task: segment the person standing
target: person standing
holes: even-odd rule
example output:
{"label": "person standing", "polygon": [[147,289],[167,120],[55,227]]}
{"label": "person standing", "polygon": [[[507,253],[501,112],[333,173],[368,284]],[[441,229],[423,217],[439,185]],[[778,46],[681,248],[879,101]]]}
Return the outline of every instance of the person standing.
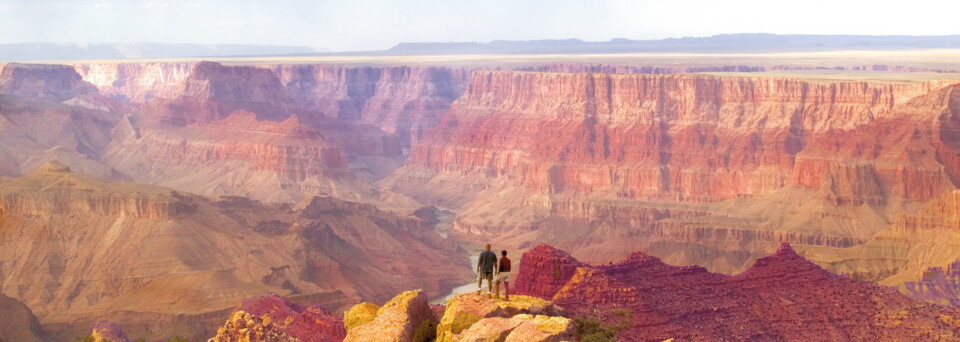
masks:
{"label": "person standing", "polygon": [[504,300],[509,301],[509,286],[511,267],[511,261],[507,257],[507,251],[502,249],[501,253],[501,257],[499,260],[499,266],[497,271],[496,290],[495,298],[499,299],[500,289],[500,285],[502,281],[504,285]]}
{"label": "person standing", "polygon": [[483,280],[486,279],[488,286],[488,292],[492,298],[493,288],[493,278],[494,272],[497,267],[497,256],[490,250],[491,246],[489,243],[485,245],[485,251],[480,254],[477,266],[477,271],[479,275],[477,295],[481,294]]}

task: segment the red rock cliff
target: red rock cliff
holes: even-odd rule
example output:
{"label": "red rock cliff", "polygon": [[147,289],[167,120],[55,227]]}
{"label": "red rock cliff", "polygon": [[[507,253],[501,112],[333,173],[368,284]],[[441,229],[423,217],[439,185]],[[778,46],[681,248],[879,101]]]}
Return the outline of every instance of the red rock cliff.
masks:
{"label": "red rock cliff", "polygon": [[[740,194],[759,194],[792,184],[817,189],[827,181],[840,200],[870,201],[883,196],[929,199],[954,186],[935,152],[934,136],[940,132],[938,118],[948,103],[934,100],[909,101],[942,87],[945,83],[818,82],[778,78],[719,77],[706,75],[653,75],[571,74],[476,71],[464,94],[412,152],[408,164],[438,171],[479,172],[492,176],[507,175],[526,186],[551,192],[571,191],[589,193],[609,189],[626,198],[653,198],[688,201],[713,201],[733,198]],[[914,136],[922,143],[898,143]]]}
{"label": "red rock cliff", "polygon": [[155,98],[172,98],[191,73],[193,69],[194,62],[148,62],[146,63],[91,63],[77,64],[73,67],[82,76],[84,80],[95,85],[102,94],[138,103],[143,103]]}

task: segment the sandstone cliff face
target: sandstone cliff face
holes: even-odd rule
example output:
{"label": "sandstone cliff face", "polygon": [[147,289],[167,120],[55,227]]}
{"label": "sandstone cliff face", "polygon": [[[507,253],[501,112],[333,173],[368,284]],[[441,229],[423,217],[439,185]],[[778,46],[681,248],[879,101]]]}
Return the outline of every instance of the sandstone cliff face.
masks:
{"label": "sandstone cliff face", "polygon": [[[451,103],[461,95],[469,77],[470,68],[429,66],[424,67],[396,66],[373,67],[314,64],[295,65],[289,64],[254,66],[224,66],[218,63],[200,62],[150,62],[146,63],[100,63],[78,64],[73,67],[86,81],[96,85],[103,94],[137,103],[145,103],[154,99],[190,98],[179,103],[155,103],[153,111],[159,116],[171,116],[184,109],[206,112],[205,116],[192,119],[218,119],[237,109],[246,109],[270,118],[272,114],[259,111],[278,111],[258,104],[268,103],[274,106],[298,108],[294,112],[304,118],[321,114],[327,118],[373,125],[388,133],[396,134],[404,148],[419,139],[425,130],[435,125],[439,117],[448,110]],[[216,102],[204,102],[201,98],[214,98]],[[186,118],[168,118],[179,123]]]}
{"label": "sandstone cliff face", "polygon": [[333,65],[280,65],[271,67],[287,90],[293,102],[299,107],[315,109],[330,117],[351,122],[360,122],[376,126],[386,132],[396,134],[405,147],[409,147],[411,142],[419,140],[425,130],[435,125],[440,116],[448,110],[451,103],[461,95],[469,77],[469,69],[460,67],[411,67],[407,66],[385,67],[349,67]]}
{"label": "sandstone cliff face", "polygon": [[[937,191],[951,185],[951,181],[937,178],[935,170],[924,170],[902,161],[873,162],[894,146],[844,146],[828,140],[843,140],[838,135],[891,126],[883,120],[906,116],[910,121],[935,120],[940,111],[935,107],[924,113],[900,113],[897,106],[942,84],[879,84],[864,82],[815,83],[791,79],[722,77],[695,75],[652,76],[648,75],[566,74],[477,71],[465,93],[423,142],[414,148],[408,163],[439,171],[479,172],[495,176],[509,174],[523,185],[554,192],[565,191],[595,192],[610,189],[627,198],[651,198],[690,201],[714,201],[770,191],[792,183],[816,189],[826,176],[855,177],[854,182],[892,183],[894,179],[911,184],[933,183]],[[892,185],[861,189],[841,189],[856,197],[874,195],[868,191],[885,191],[886,195],[928,199],[935,191],[918,190],[916,194]],[[876,177],[852,170],[830,158],[839,153],[861,158]]]}
{"label": "sandstone cliff face", "polygon": [[97,92],[97,88],[91,84],[84,81],[80,75],[68,66],[60,65],[8,63],[0,69],[0,94],[6,94],[59,101],[64,101],[83,94]]}
{"label": "sandstone cliff face", "polygon": [[[274,74],[268,69],[251,66],[228,66],[212,62],[201,62],[192,66],[189,76],[182,81],[169,101],[159,99],[153,100],[147,110],[147,118],[154,121],[179,125],[220,120],[237,110],[244,110],[256,113],[258,118],[281,121],[290,116],[292,107],[284,88]],[[309,117],[313,119],[314,114],[310,113]]]}
{"label": "sandstone cliff face", "polygon": [[80,74],[84,80],[96,86],[102,94],[136,103],[143,103],[155,98],[173,98],[181,85],[192,72],[194,62],[148,62],[146,63],[87,63],[74,65],[76,72]]}
{"label": "sandstone cliff face", "polygon": [[315,198],[295,207],[284,204],[269,205],[243,198],[212,199],[142,184],[105,182],[75,174],[60,165],[52,164],[21,178],[0,180],[0,260],[1,293],[24,300],[44,322],[68,322],[109,317],[128,328],[127,335],[152,338],[170,336],[169,326],[142,324],[145,317],[135,317],[124,312],[151,314],[157,322],[171,322],[176,315],[197,315],[231,307],[241,299],[271,292],[294,296],[313,296],[323,304],[339,311],[358,298],[384,301],[403,289],[422,287],[437,294],[469,277],[467,261],[448,257],[460,253],[456,245],[428,229],[420,220],[385,212],[371,205],[346,202],[333,198]]}
{"label": "sandstone cliff face", "polygon": [[[660,341],[671,338],[699,341],[718,340],[824,340],[847,339],[864,340],[957,338],[960,328],[953,320],[959,310],[911,300],[891,289],[868,283],[855,281],[829,273],[796,254],[788,245],[784,244],[774,253],[760,259],[746,272],[733,276],[709,273],[697,266],[678,267],[665,264],[658,259],[640,253],[632,254],[620,262],[607,265],[581,267],[551,299],[571,311],[572,317],[594,317],[603,310],[626,309],[632,311],[630,324],[617,335],[618,339],[634,341]],[[536,284],[524,284],[520,277],[529,272],[544,273],[526,264],[521,264],[517,285],[536,289]],[[532,254],[555,253],[552,249],[538,247]],[[536,255],[524,255],[523,260],[542,258]],[[540,294],[550,299],[548,291]],[[523,277],[532,280],[536,277]]]}

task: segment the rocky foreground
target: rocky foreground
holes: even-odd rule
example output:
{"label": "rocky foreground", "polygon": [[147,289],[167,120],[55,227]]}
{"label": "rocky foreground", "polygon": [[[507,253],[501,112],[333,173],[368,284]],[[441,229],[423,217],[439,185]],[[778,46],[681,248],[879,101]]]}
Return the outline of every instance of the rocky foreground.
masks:
{"label": "rocky foreground", "polygon": [[403,292],[381,306],[371,303],[357,304],[341,318],[320,307],[293,304],[277,294],[244,300],[210,342],[269,341],[643,341],[681,340],[686,341],[880,341],[954,340],[960,338],[960,308],[933,304],[906,297],[893,289],[832,274],[800,256],[786,243],[775,252],[760,259],[747,271],[733,276],[711,273],[698,266],[674,267],[646,254],[634,253],[620,262],[603,265],[588,265],[578,261],[565,252],[546,245],[539,245],[522,256],[513,294],[509,301],[471,293],[455,296],[444,306],[430,306],[423,290]]}

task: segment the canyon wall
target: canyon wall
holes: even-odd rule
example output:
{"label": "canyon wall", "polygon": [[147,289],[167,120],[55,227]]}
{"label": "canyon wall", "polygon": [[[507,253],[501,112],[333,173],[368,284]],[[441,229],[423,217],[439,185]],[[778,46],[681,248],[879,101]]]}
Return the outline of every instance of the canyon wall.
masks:
{"label": "canyon wall", "polygon": [[[353,66],[318,64],[291,64],[235,66],[204,62],[150,62],[146,63],[101,63],[79,64],[73,66],[85,80],[97,86],[102,94],[138,103],[145,103],[155,99],[169,99],[181,97],[218,99],[216,106],[202,101],[188,101],[194,116],[199,112],[209,113],[192,119],[213,120],[224,117],[234,110],[242,108],[276,120],[283,120],[282,115],[274,117],[260,111],[276,111],[276,107],[296,108],[291,111],[309,121],[309,115],[373,125],[388,133],[396,134],[405,148],[422,136],[424,130],[433,126],[453,101],[461,95],[469,77],[470,67],[410,66]],[[254,103],[271,104],[274,108],[260,106],[251,108]]]}
{"label": "canyon wall", "polygon": [[903,214],[956,188],[960,152],[956,82],[947,80],[924,82],[846,81],[767,77],[475,71],[464,94],[412,150],[404,168],[380,183],[425,201],[461,207],[452,234],[470,240],[491,240],[522,251],[544,241],[564,247],[579,257],[595,262],[608,261],[635,250],[644,250],[672,263],[708,265],[712,271],[733,272],[744,270],[761,251],[786,241],[798,245],[801,251],[822,253],[863,244]]}
{"label": "canyon wall", "polygon": [[63,65],[29,64],[10,63],[5,65],[0,70],[0,94],[7,94],[58,101],[64,101],[88,92],[96,92],[97,88],[83,79],[68,66]]}
{"label": "canyon wall", "polygon": [[426,66],[422,67],[398,66],[354,67],[331,65],[279,65],[270,67],[285,86],[294,103],[301,107],[319,110],[329,117],[351,122],[359,122],[374,125],[389,133],[396,133],[406,147],[420,138],[425,130],[435,125],[440,116],[448,110],[451,103],[461,95],[469,77],[470,69],[465,67],[448,67]]}
{"label": "canyon wall", "polygon": [[[824,180],[839,178],[834,186],[839,195],[866,201],[882,195],[929,200],[955,185],[943,175],[932,149],[918,151],[923,166],[912,160],[884,158],[892,152],[904,152],[894,139],[902,139],[903,125],[938,128],[933,124],[941,110],[935,105],[926,112],[905,113],[897,110],[909,100],[943,86],[943,82],[911,84],[881,84],[865,82],[818,83],[792,79],[723,77],[696,75],[644,75],[561,74],[478,71],[454,107],[412,152],[408,164],[438,171],[479,172],[494,176],[509,174],[520,184],[551,192],[574,191],[584,192],[615,191],[618,197],[696,201],[715,201],[734,198],[741,194],[760,194],[792,184],[817,189]],[[873,130],[864,140],[842,144],[847,136]],[[862,161],[863,165],[849,165],[850,160]]]}

